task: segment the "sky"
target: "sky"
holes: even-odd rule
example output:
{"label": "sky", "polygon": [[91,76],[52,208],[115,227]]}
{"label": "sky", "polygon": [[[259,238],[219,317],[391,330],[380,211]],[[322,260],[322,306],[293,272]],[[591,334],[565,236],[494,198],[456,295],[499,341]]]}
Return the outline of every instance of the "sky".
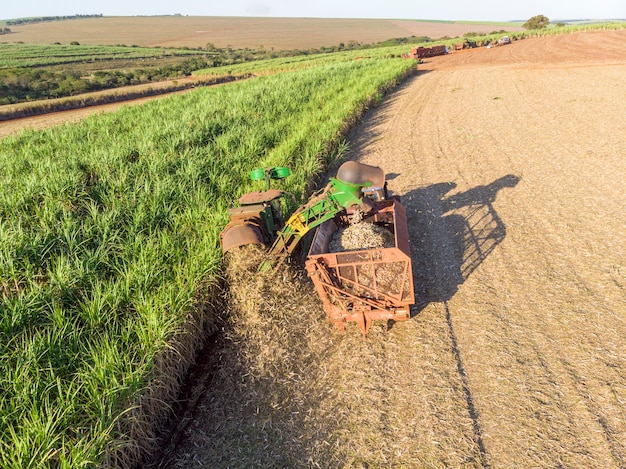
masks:
{"label": "sky", "polygon": [[253,16],[286,17],[350,18],[374,18],[489,21],[526,20],[535,15],[543,14],[552,21],[572,19],[626,19],[626,0],[428,0],[233,0],[45,0],[2,0],[0,7],[0,19],[7,19],[38,16],[60,16],[82,14],[102,14],[106,16],[164,15],[177,14],[193,16]]}

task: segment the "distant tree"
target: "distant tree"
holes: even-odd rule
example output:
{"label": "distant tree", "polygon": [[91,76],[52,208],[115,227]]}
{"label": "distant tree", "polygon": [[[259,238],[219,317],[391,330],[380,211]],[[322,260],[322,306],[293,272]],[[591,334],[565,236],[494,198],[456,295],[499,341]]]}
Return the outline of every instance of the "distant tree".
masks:
{"label": "distant tree", "polygon": [[52,21],[61,21],[75,19],[95,18],[99,18],[103,16],[102,14],[97,14],[91,15],[88,14],[84,15],[60,16],[33,17],[29,18],[23,18],[6,20],[5,24],[9,26],[12,25],[18,25],[29,24]]}
{"label": "distant tree", "polygon": [[532,17],[525,23],[524,23],[522,27],[529,30],[539,29],[543,29],[547,28],[549,24],[549,20],[546,16],[542,15],[537,15]]}

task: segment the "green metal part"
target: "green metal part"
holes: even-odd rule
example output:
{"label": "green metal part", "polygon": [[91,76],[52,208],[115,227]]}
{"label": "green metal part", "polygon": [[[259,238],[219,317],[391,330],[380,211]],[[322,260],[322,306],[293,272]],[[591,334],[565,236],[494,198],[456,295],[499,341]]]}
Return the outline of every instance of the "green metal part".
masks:
{"label": "green metal part", "polygon": [[265,169],[263,168],[259,168],[250,172],[250,176],[251,180],[256,181],[265,179]]}
{"label": "green metal part", "polygon": [[283,179],[291,174],[290,169],[286,167],[269,167],[267,168],[259,168],[254,170],[250,172],[250,177],[252,181],[266,180],[266,190],[270,190],[270,181],[273,179]]}
{"label": "green metal part", "polygon": [[277,233],[277,237],[270,249],[271,254],[291,254],[299,242],[307,232],[334,217],[345,209],[362,202],[362,187],[368,187],[371,183],[360,185],[350,183],[331,177],[329,186],[325,189],[325,193],[320,196],[312,198],[310,202],[294,212],[285,224],[284,228]]}
{"label": "green metal part", "polygon": [[[255,181],[266,181],[265,191],[246,194],[240,198],[240,204],[249,211],[257,207],[256,216],[260,225],[267,229],[265,238],[269,237],[272,244],[269,251],[272,255],[291,254],[295,249],[300,241],[309,231],[353,206],[362,206],[363,200],[362,189],[370,186],[384,175],[380,168],[372,167],[354,162],[345,162],[339,170],[338,174],[344,174],[344,178],[355,182],[348,182],[342,179],[332,178],[326,188],[312,196],[307,203],[295,211],[283,226],[279,207],[275,206],[275,199],[284,195],[281,191],[270,191],[270,184],[272,179],[283,179],[291,173],[288,167],[273,167],[259,168],[250,172],[251,179]],[[237,222],[250,223],[239,212],[231,214],[231,218],[237,216]]]}
{"label": "green metal part", "polygon": [[348,208],[351,206],[360,204],[362,197],[362,189],[371,185],[370,181],[362,185],[347,182],[334,178],[330,178],[331,186],[329,193],[329,197],[336,201],[342,208]]}

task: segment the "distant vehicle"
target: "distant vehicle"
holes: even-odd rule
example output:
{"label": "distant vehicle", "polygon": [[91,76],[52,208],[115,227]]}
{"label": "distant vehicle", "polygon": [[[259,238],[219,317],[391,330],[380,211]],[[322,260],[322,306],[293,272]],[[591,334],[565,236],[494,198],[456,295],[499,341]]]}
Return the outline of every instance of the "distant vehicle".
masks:
{"label": "distant vehicle", "polygon": [[504,36],[498,40],[496,44],[498,46],[506,45],[511,43],[509,36]]}
{"label": "distant vehicle", "polygon": [[448,46],[444,45],[434,45],[430,47],[416,47],[412,48],[410,52],[402,55],[403,58],[410,58],[420,60],[425,58],[448,54],[449,50]]}

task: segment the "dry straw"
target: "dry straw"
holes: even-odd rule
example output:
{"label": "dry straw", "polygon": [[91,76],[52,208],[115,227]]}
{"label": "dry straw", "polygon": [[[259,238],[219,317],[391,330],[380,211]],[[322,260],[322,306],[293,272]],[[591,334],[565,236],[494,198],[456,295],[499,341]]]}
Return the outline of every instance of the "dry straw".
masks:
{"label": "dry straw", "polygon": [[356,222],[351,223],[348,227],[341,228],[335,232],[331,240],[329,247],[329,252],[340,252],[356,250],[382,248],[394,247],[394,236],[389,230],[381,226],[370,223],[359,221],[360,217],[356,214]]}

